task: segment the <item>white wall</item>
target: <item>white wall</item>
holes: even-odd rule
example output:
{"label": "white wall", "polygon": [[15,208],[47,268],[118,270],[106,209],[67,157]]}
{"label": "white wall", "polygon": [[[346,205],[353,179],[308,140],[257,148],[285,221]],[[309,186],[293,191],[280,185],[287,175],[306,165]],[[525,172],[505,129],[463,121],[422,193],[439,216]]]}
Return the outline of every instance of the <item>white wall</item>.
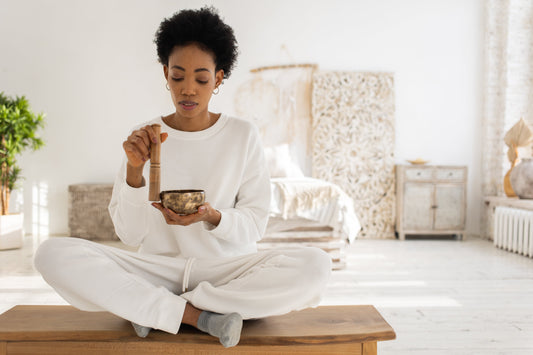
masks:
{"label": "white wall", "polygon": [[0,0],[0,90],[11,95],[27,95],[34,109],[47,113],[47,126],[43,134],[47,146],[40,151],[25,153],[21,160],[25,180],[23,184],[26,230],[64,234],[68,231],[67,209],[69,184],[111,182],[122,157],[122,143],[132,125],[173,110],[158,61],[152,38],[160,21],[181,8],[197,8],[206,3],[216,5],[225,19],[235,30],[241,53],[237,68],[215,98],[212,107],[214,111],[234,112],[233,99],[237,87],[249,78],[249,69],[257,66],[295,62],[314,62],[326,70],[377,71],[395,72],[396,84],[396,156],[398,163],[421,156],[435,164],[463,164],[469,167],[468,232],[478,234],[481,202],[480,173],[480,150],[483,35],[483,0],[330,0],[326,1],[280,0],[159,1],[103,0],[84,1],[62,0]]}

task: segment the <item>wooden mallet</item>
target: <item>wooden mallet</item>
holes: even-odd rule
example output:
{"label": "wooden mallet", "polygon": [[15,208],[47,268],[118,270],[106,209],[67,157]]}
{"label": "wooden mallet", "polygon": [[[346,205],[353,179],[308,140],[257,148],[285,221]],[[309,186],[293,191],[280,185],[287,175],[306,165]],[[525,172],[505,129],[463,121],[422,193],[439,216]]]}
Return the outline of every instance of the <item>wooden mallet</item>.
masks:
{"label": "wooden mallet", "polygon": [[160,201],[160,163],[161,141],[160,132],[161,134],[161,125],[157,124],[154,124],[151,126],[154,131],[156,136],[156,143],[152,142],[150,146],[150,156],[149,197],[149,201]]}

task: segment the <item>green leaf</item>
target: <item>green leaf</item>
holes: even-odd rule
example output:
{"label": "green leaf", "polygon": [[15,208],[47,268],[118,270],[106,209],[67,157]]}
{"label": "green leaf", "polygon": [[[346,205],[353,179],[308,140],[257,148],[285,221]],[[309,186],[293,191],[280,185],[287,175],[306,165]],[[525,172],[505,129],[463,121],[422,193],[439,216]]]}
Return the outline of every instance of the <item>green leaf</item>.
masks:
{"label": "green leaf", "polygon": [[0,180],[2,192],[6,189],[11,190],[16,186],[17,180],[21,179],[21,170],[16,164],[17,156],[28,148],[35,150],[41,148],[44,144],[43,140],[36,133],[44,127],[44,123],[45,113],[36,114],[31,110],[29,102],[25,96],[13,98],[6,95],[0,91],[0,164],[2,168],[2,174],[0,174]]}

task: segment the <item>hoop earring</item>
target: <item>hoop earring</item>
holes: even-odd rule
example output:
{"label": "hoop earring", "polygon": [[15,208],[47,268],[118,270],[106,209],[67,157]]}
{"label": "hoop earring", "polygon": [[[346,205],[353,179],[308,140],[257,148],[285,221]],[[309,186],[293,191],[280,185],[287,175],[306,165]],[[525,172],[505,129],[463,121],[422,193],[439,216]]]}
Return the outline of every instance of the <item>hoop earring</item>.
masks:
{"label": "hoop earring", "polygon": [[213,95],[217,95],[219,92],[219,87],[215,87],[217,88],[213,91]]}
{"label": "hoop earring", "polygon": [[166,84],[166,89],[170,91],[168,84],[168,81]]}

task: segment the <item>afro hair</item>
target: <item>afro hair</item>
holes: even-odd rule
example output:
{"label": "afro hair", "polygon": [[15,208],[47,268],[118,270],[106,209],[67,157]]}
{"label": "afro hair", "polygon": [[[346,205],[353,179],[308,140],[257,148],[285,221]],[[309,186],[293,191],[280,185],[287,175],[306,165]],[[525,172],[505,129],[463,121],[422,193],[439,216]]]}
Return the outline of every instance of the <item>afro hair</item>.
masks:
{"label": "afro hair", "polygon": [[202,50],[209,52],[213,55],[217,71],[223,69],[225,80],[229,77],[237,59],[238,51],[237,42],[232,28],[223,22],[215,8],[211,7],[204,7],[198,10],[183,10],[176,13],[172,17],[164,19],[161,23],[155,35],[154,41],[157,47],[157,51],[159,62],[164,65],[168,65],[169,57],[174,47],[187,45],[193,43],[198,44]]}

